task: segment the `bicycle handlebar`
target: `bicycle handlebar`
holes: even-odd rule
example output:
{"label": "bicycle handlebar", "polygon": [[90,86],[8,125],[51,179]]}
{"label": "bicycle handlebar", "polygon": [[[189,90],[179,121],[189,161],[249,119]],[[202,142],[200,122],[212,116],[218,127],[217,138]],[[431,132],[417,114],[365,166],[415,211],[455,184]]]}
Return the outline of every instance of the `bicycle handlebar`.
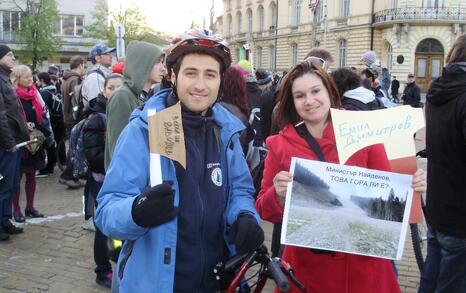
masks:
{"label": "bicycle handlebar", "polygon": [[286,277],[283,273],[278,263],[274,260],[269,257],[269,260],[267,264],[267,269],[272,279],[274,280],[280,291],[284,292],[288,292],[289,291],[291,287]]}

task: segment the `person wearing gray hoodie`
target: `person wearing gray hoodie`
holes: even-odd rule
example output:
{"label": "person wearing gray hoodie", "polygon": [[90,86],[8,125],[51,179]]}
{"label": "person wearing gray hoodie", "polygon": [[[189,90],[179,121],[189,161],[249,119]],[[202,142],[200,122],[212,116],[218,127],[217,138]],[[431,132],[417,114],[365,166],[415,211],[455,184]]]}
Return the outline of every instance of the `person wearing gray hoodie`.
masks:
{"label": "person wearing gray hoodie", "polygon": [[138,41],[131,41],[128,46],[123,75],[124,75],[123,86],[112,96],[107,105],[107,124],[105,150],[105,169],[109,166],[115,146],[119,136],[124,128],[128,123],[132,111],[143,104],[148,98],[148,92],[153,84],[160,82],[166,71],[163,64],[164,56],[163,51],[155,45],[146,42]]}

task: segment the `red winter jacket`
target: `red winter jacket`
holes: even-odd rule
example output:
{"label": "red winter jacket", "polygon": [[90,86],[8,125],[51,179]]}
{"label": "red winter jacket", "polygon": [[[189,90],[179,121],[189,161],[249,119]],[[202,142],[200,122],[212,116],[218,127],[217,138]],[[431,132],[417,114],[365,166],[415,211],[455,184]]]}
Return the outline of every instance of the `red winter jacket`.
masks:
{"label": "red winter jacket", "polygon": [[[309,293],[359,293],[372,292],[384,293],[401,292],[392,266],[389,260],[337,252],[335,256],[328,254],[314,254],[310,249],[291,246],[286,246],[284,250],[283,259],[289,262],[294,269],[297,277],[305,286]],[[263,219],[277,224],[282,221],[284,209],[277,200],[272,180],[279,171],[289,171],[292,156],[307,159],[318,160],[317,156],[310,148],[307,142],[298,135],[294,127],[290,125],[277,135],[272,136],[267,139],[267,144],[269,151],[266,159],[261,188],[255,207]],[[363,149],[357,152],[345,164],[384,171],[390,171],[390,166],[383,145],[374,145]],[[333,163],[339,163],[332,123],[329,123],[324,130],[322,138],[316,139],[327,161]],[[292,292],[302,292],[294,286]]]}

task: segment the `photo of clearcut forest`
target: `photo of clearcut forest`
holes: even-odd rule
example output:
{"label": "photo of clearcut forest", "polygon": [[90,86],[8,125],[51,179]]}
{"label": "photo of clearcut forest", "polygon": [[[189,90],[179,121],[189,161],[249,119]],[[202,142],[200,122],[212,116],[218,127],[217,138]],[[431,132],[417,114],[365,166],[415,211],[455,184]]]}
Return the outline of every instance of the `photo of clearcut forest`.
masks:
{"label": "photo of clearcut forest", "polygon": [[317,167],[313,170],[306,164],[307,160],[299,160],[295,162],[294,173],[294,179],[292,185],[290,205],[286,227],[285,243],[293,245],[354,253],[395,259],[400,240],[402,223],[408,196],[408,189],[390,187],[385,189],[381,188],[368,188],[356,191],[348,183],[330,182],[325,175],[325,168]]}

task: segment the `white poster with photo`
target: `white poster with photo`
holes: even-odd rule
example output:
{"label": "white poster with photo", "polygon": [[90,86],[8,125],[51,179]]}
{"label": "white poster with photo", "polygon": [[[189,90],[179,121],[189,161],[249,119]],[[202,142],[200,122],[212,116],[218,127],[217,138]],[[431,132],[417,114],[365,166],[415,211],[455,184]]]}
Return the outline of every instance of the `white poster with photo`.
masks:
{"label": "white poster with photo", "polygon": [[412,176],[400,174],[297,158],[293,157],[290,171],[293,175],[293,181],[288,185],[281,239],[282,244],[356,254],[391,259],[401,259],[404,246],[410,211],[413,191],[411,187]]}

